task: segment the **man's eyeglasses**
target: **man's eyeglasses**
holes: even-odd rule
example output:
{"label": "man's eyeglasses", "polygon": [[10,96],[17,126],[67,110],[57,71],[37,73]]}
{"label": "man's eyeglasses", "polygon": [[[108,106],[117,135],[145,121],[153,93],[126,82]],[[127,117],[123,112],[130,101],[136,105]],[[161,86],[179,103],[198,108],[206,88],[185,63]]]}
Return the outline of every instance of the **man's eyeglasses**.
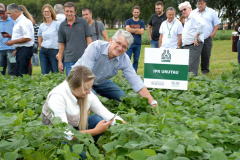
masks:
{"label": "man's eyeglasses", "polygon": [[181,12],[186,11],[186,8],[185,8],[181,10],[179,11]]}
{"label": "man's eyeglasses", "polygon": [[128,50],[128,47],[124,46],[119,42],[117,41],[113,38],[113,40],[118,44],[116,45],[121,46],[124,51]]}

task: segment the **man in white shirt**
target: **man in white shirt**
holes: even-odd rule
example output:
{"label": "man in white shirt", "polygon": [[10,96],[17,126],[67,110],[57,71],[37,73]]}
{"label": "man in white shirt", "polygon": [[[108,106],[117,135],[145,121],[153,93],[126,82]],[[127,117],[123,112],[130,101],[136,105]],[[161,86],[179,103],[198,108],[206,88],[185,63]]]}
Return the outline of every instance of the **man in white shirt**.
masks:
{"label": "man in white shirt", "polygon": [[31,58],[33,54],[34,34],[34,31],[32,22],[23,15],[21,10],[17,4],[13,3],[9,5],[8,4],[7,10],[10,16],[14,21],[14,24],[12,36],[12,40],[5,42],[8,46],[14,46],[16,50],[15,54],[16,56],[16,74],[17,76],[21,76],[24,74],[28,74],[29,63]]}
{"label": "man in white shirt", "polygon": [[206,4],[206,0],[198,0],[197,5],[198,8],[193,11],[195,11],[201,16],[204,21],[205,25],[204,34],[204,43],[201,54],[201,70],[203,74],[205,74],[209,73],[209,64],[211,53],[211,49],[213,44],[212,39],[215,35],[218,30],[220,21],[218,17],[216,12],[212,9],[207,7]]}
{"label": "man in white shirt", "polygon": [[64,9],[62,5],[61,4],[57,4],[55,5],[54,6],[54,10],[56,15],[56,19],[61,22],[63,22],[66,18],[66,16],[64,14]]}
{"label": "man in white shirt", "polygon": [[175,8],[171,7],[168,7],[166,12],[167,20],[163,22],[159,30],[160,35],[159,40],[159,47],[176,49],[180,48],[182,43],[182,31],[183,29],[182,24],[179,20],[175,18],[176,12]]}
{"label": "man in white shirt", "polygon": [[198,74],[198,70],[200,61],[200,57],[204,40],[203,32],[204,30],[204,23],[202,19],[199,15],[194,12],[192,12],[192,9],[190,4],[187,0],[179,5],[179,9],[182,13],[182,15],[185,19],[185,22],[182,34],[182,39],[183,49],[189,49],[189,67],[188,71],[191,72],[193,72],[194,76],[197,76]]}

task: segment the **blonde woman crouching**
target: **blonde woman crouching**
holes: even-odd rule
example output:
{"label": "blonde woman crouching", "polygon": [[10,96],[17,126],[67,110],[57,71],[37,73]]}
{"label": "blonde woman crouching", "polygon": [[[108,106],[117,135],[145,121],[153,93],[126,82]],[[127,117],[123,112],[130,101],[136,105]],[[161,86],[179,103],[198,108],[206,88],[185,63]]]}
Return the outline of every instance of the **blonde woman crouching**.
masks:
{"label": "blonde woman crouching", "polygon": [[[101,133],[105,132],[108,128],[110,124],[113,125],[116,123],[115,119],[108,121],[115,115],[109,111],[106,107],[104,107],[95,94],[94,95],[91,91],[95,76],[87,67],[83,66],[77,66],[72,69],[69,74],[66,80],[64,81],[56,87],[48,94],[47,99],[43,107],[41,115],[43,124],[51,125],[51,119],[53,115],[49,109],[53,111],[55,117],[60,117],[64,123],[65,122],[79,130],[80,132],[84,133],[86,132],[92,135],[95,141],[97,141]],[[68,135],[67,139],[71,140],[74,136],[71,131],[65,133]],[[88,116],[88,110],[90,109],[96,114],[94,115]],[[123,119],[118,116],[115,118],[121,120],[126,123]]]}

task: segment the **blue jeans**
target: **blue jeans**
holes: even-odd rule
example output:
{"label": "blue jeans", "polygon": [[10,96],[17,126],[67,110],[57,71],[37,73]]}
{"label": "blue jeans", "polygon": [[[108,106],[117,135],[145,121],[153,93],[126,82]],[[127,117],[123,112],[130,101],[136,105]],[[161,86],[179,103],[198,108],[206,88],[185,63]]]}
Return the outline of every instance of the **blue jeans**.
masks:
{"label": "blue jeans", "polygon": [[58,54],[58,49],[49,49],[42,47],[41,46],[40,53],[40,61],[42,74],[47,74],[51,71],[53,73],[57,73],[58,71],[58,60],[56,58],[57,52]]}
{"label": "blue jeans", "polygon": [[21,76],[21,78],[23,74],[28,74],[29,64],[30,61],[33,54],[33,48],[32,46],[30,47],[20,47],[16,48],[17,52],[16,53],[16,74],[17,76]]}
{"label": "blue jeans", "polygon": [[3,71],[1,71],[1,74],[5,75],[6,73],[6,68],[8,68],[8,75],[15,76],[16,74],[16,63],[12,63],[9,61],[7,52],[12,52],[15,50],[0,50],[0,67],[3,67]]}
{"label": "blue jeans", "polygon": [[119,87],[110,80],[108,79],[106,80],[102,83],[98,85],[93,85],[93,86],[91,91],[96,95],[98,94],[104,97],[106,97],[110,99],[115,99],[113,100],[121,101],[120,98],[121,97],[125,97],[126,93]]}
{"label": "blue jeans", "polygon": [[66,75],[68,76],[69,73],[72,68],[72,66],[77,62],[75,61],[73,62],[65,62],[64,64],[66,68]]}
{"label": "blue jeans", "polygon": [[132,54],[133,52],[133,67],[137,73],[138,66],[139,56],[140,58],[141,45],[138,45],[132,44],[129,49],[128,49],[126,53],[129,57],[131,60]]}
{"label": "blue jeans", "polygon": [[[92,129],[95,128],[98,123],[103,120],[102,117],[98,116],[100,115],[95,114],[88,117],[88,129]],[[82,159],[86,159],[87,158],[86,156],[86,152],[84,151],[83,150],[81,155],[80,153],[80,155]],[[100,135],[93,136],[94,141],[97,142],[97,141],[102,134],[98,134]],[[73,127],[77,130],[79,130],[78,127]],[[70,149],[72,153],[73,148],[72,150],[72,147]],[[63,142],[63,144],[68,144],[65,142]]]}
{"label": "blue jeans", "polygon": [[238,63],[240,63],[240,38],[237,43],[237,47],[238,55]]}
{"label": "blue jeans", "polygon": [[150,45],[151,43],[151,48],[159,48],[159,41],[157,41],[151,40]]}

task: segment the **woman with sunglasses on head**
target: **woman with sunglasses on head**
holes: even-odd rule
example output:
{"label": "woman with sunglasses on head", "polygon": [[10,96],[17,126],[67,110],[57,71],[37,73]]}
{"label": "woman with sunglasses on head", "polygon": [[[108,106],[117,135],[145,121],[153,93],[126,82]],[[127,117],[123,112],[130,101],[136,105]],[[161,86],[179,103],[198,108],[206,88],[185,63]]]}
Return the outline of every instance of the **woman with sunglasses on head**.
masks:
{"label": "woman with sunglasses on head", "polygon": [[58,72],[58,61],[56,58],[56,56],[58,52],[59,47],[58,38],[58,32],[60,24],[59,20],[58,22],[53,8],[50,4],[46,4],[42,7],[43,21],[44,21],[40,26],[38,32],[38,40],[40,52],[39,58],[40,56],[40,61],[42,74],[47,74],[51,71],[53,73]]}
{"label": "woman with sunglasses on head", "polygon": [[[84,134],[86,132],[92,135],[95,141],[97,141],[101,133],[105,132],[108,128],[110,124],[115,124],[114,114],[109,111],[106,107],[104,107],[95,94],[92,93],[91,90],[95,76],[87,67],[83,66],[77,66],[72,69],[69,74],[66,80],[60,84],[56,87],[48,94],[47,99],[43,107],[41,115],[43,124],[50,125],[51,123],[51,119],[53,115],[50,110],[50,108],[53,112],[55,117],[61,117],[62,121],[67,123],[71,125]],[[65,137],[70,140],[73,138],[72,132],[65,132],[69,136]],[[88,110],[91,109],[95,114],[88,117]],[[122,120],[124,124],[126,122],[121,118],[117,116],[116,119]]]}

